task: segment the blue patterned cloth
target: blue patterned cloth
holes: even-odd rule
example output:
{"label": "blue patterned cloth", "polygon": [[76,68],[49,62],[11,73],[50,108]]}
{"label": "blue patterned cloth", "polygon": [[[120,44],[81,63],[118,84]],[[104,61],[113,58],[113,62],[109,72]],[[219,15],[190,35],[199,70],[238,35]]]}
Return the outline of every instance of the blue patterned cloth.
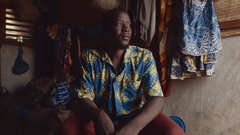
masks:
{"label": "blue patterned cloth", "polygon": [[214,52],[213,54],[211,54],[200,56],[195,56],[183,55],[175,57],[173,57],[171,69],[171,79],[177,79],[184,80],[185,78],[189,78],[193,76],[193,75],[202,76],[209,76],[207,77],[213,76],[215,75],[215,71],[216,55]]}
{"label": "blue patterned cloth", "polygon": [[183,79],[192,77],[193,75],[202,76],[214,76],[215,74],[216,52],[222,49],[222,43],[219,26],[216,15],[213,5],[213,0],[178,0],[174,2],[176,6],[174,10],[174,17],[173,23],[174,23],[173,27],[174,31],[173,42],[173,56],[171,69],[171,73],[170,75],[171,79],[179,79],[183,80]]}
{"label": "blue patterned cloth", "polygon": [[213,5],[213,0],[183,0],[183,6],[184,4],[183,13],[183,36],[182,53],[186,55],[198,56],[212,53],[216,53],[218,51],[222,48],[222,43],[221,38],[220,31],[216,15]]}
{"label": "blue patterned cloth", "polygon": [[151,52],[145,49],[140,48],[135,46],[129,46],[124,52],[123,62],[117,75],[116,71],[108,55],[104,50],[100,50],[88,49],[83,51],[81,61],[81,70],[82,74],[80,76],[80,86],[77,91],[79,98],[87,98],[93,101],[109,115],[113,122],[117,122],[120,117],[124,117],[129,118],[135,116],[145,103],[144,98],[148,99],[149,97],[154,96],[163,96],[156,67],[155,61]]}

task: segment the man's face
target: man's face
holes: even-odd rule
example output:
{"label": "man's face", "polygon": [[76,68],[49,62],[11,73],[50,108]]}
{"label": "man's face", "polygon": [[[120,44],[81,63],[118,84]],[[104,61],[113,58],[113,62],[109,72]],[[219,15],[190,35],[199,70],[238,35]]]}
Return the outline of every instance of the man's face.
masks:
{"label": "man's face", "polygon": [[120,12],[117,17],[113,19],[115,19],[113,27],[113,31],[114,31],[112,36],[114,36],[114,42],[116,42],[118,46],[119,47],[123,49],[127,48],[129,45],[129,44],[131,37],[132,31],[131,26],[131,22],[129,17],[128,14],[124,13],[125,12]]}

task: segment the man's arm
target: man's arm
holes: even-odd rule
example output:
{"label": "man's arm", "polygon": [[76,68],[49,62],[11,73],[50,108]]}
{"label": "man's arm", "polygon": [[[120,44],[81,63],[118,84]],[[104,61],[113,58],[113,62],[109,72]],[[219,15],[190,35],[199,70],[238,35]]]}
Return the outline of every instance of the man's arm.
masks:
{"label": "man's arm", "polygon": [[78,93],[78,98],[79,98],[77,103],[75,106],[75,110],[81,117],[86,118],[93,121],[95,125],[95,133],[98,135],[109,135],[113,133],[114,133],[114,127],[112,122],[108,115],[101,109],[97,107],[98,106],[94,103],[95,95],[94,86],[92,78],[91,65],[92,67],[91,62],[89,59],[89,50],[84,50],[81,57],[80,69],[80,73],[78,77],[77,82],[79,84]]}
{"label": "man's arm", "polygon": [[130,134],[132,135],[136,135],[149,123],[162,111],[163,105],[163,97],[157,96],[155,97],[151,97],[149,101],[147,102],[143,108],[143,110],[134,118],[125,125],[120,129],[116,132],[116,135],[126,135]]}
{"label": "man's arm", "polygon": [[75,107],[75,111],[81,116],[88,119],[89,120],[93,120],[95,127],[95,131],[97,135],[109,135],[114,133],[114,126],[110,118],[109,117],[102,109],[98,108],[96,104],[92,101],[86,98],[83,98],[78,100],[78,104]]}
{"label": "man's arm", "polygon": [[80,115],[89,120],[94,120],[98,117],[98,113],[100,110],[94,102],[86,98],[81,98],[80,100],[79,98],[77,104],[75,104],[74,109],[75,112]]}

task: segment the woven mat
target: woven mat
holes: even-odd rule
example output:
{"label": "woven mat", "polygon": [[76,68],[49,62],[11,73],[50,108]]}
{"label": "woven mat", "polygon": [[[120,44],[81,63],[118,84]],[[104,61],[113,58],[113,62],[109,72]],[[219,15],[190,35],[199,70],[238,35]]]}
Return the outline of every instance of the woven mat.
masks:
{"label": "woven mat", "polygon": [[214,5],[216,13],[217,14],[218,20],[220,23],[225,22],[233,21],[238,20],[240,20],[240,0],[214,0]]}

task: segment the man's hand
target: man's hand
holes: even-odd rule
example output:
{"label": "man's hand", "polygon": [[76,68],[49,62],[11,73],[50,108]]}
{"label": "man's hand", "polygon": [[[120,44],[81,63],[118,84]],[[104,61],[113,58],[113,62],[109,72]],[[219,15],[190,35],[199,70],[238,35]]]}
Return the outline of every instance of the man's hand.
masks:
{"label": "man's hand", "polygon": [[76,113],[77,113],[83,117],[94,122],[95,128],[95,134],[98,135],[110,135],[114,133],[115,132],[113,123],[112,122],[108,115],[101,109],[97,107],[97,105],[92,101],[88,99],[83,99],[85,98],[78,100],[78,104],[75,107],[75,109]]}
{"label": "man's hand", "polygon": [[100,109],[98,112],[98,116],[94,119],[95,131],[96,135],[110,135],[114,133],[115,132],[113,123],[112,122],[108,115],[102,110]]}
{"label": "man's hand", "polygon": [[136,135],[149,123],[160,113],[162,109],[163,99],[163,98],[158,96],[156,97],[152,97],[144,106],[142,111],[134,118],[128,122],[121,128],[117,130],[118,131],[114,133],[117,135]]}
{"label": "man's hand", "polygon": [[125,126],[116,131],[114,135],[138,135],[139,131],[137,128],[132,125],[128,124],[125,125]]}

